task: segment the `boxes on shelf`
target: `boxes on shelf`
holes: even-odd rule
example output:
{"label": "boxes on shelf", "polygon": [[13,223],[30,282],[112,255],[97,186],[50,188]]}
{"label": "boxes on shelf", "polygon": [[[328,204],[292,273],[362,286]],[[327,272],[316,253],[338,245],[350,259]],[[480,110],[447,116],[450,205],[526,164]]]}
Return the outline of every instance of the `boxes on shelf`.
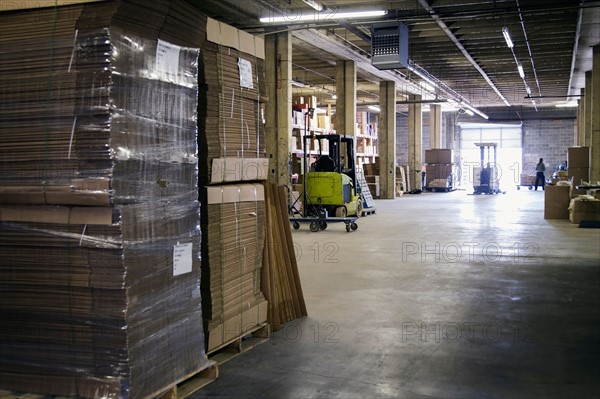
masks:
{"label": "boxes on shelf", "polygon": [[331,125],[330,116],[326,115],[318,115],[317,118],[317,127],[320,129],[330,130],[332,129]]}
{"label": "boxes on shelf", "polygon": [[573,223],[579,223],[582,221],[600,221],[600,200],[587,200],[573,199],[570,204],[569,211],[569,220]]}
{"label": "boxes on shelf", "polygon": [[569,219],[570,186],[547,185],[545,186],[544,201],[544,219]]}
{"label": "boxes on shelf", "polygon": [[373,163],[366,163],[362,165],[363,171],[365,176],[369,176],[378,175],[380,174],[379,162],[377,161]]}

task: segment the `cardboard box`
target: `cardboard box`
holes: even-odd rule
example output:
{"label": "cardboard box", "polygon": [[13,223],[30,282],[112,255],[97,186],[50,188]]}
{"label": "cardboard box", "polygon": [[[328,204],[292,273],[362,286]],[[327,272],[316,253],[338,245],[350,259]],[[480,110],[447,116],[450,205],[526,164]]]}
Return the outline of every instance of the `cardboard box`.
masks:
{"label": "cardboard box", "polygon": [[379,184],[380,180],[380,176],[365,176],[365,180],[370,184]]}
{"label": "cardboard box", "polygon": [[208,340],[207,353],[212,352],[229,343],[245,335],[250,332],[254,331],[262,324],[266,323],[267,319],[268,303],[265,299],[263,301],[235,316],[228,319],[217,327],[211,330],[208,334]]}
{"label": "cardboard box", "polygon": [[328,130],[332,129],[331,128],[330,117],[326,115],[318,115],[317,118],[318,122],[317,123],[318,128]]}
{"label": "cardboard box", "polygon": [[436,179],[443,179],[447,180],[449,175],[453,173],[453,169],[452,165],[448,164],[435,164],[431,165],[426,165],[426,186],[430,182]]}
{"label": "cardboard box", "polygon": [[447,179],[434,179],[428,183],[427,186],[427,187],[436,188],[449,188],[449,184]]}
{"label": "cardboard box", "polygon": [[234,48],[245,53],[255,56],[261,59],[265,59],[265,54],[264,39],[260,38],[239,30],[227,24],[215,20],[211,18],[207,18],[207,40],[214,43],[228,47]]}
{"label": "cardboard box", "polygon": [[569,209],[569,220],[573,223],[579,224],[582,220],[591,221],[600,221],[600,200],[573,200]]}
{"label": "cardboard box", "polygon": [[425,163],[430,164],[449,164],[453,163],[453,151],[449,149],[430,149],[425,151]]}
{"label": "cardboard box", "polygon": [[6,206],[0,206],[0,221],[25,222],[50,223],[76,225],[112,225],[113,209],[109,207],[83,207],[26,205],[8,205]]}
{"label": "cardboard box", "polygon": [[580,185],[583,181],[589,182],[590,180],[590,169],[589,167],[581,168],[569,167],[568,172],[568,179],[572,179],[572,182],[574,186]]}
{"label": "cardboard box", "polygon": [[231,184],[233,185],[219,186],[210,186],[202,188],[201,190],[206,190],[206,205],[217,204],[241,202],[245,202],[264,201],[264,188],[262,184]]}
{"label": "cardboard box", "polygon": [[586,194],[586,190],[580,190],[576,188],[576,186],[582,184],[583,181],[589,182],[590,178],[590,169],[586,167],[582,168],[569,167],[568,172],[568,178],[572,183],[571,196],[583,195]]}
{"label": "cardboard box", "polygon": [[379,175],[380,173],[379,163],[377,162],[375,163],[363,164],[363,167],[364,175],[367,176]]}
{"label": "cardboard box", "polygon": [[544,219],[569,219],[570,186],[561,186],[545,185],[544,208]]}
{"label": "cardboard box", "polygon": [[572,168],[589,168],[591,156],[590,151],[590,147],[569,147],[567,157],[568,167],[569,171]]}
{"label": "cardboard box", "polygon": [[266,180],[268,176],[269,160],[265,158],[220,158],[212,160],[212,165],[210,183],[215,184],[226,182],[251,181],[259,181]]}

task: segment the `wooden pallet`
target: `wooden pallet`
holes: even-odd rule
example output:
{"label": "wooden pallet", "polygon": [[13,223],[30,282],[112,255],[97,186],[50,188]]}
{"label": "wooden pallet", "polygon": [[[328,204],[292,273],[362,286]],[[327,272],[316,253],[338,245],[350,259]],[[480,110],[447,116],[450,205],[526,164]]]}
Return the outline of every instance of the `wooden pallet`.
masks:
{"label": "wooden pallet", "polygon": [[185,377],[178,383],[171,388],[165,393],[160,396],[160,399],[181,399],[186,398],[216,380],[219,376],[219,365],[215,362],[211,360],[208,366],[204,369],[198,372],[192,373]]}
{"label": "wooden pallet", "polygon": [[271,331],[269,323],[264,323],[259,325],[253,330],[248,332],[243,336],[231,340],[210,352],[209,353],[209,359],[221,365],[238,356],[269,340]]}
{"label": "wooden pallet", "polygon": [[374,208],[369,208],[365,209],[363,208],[361,216],[366,216],[371,215],[376,213],[376,208],[372,207]]}

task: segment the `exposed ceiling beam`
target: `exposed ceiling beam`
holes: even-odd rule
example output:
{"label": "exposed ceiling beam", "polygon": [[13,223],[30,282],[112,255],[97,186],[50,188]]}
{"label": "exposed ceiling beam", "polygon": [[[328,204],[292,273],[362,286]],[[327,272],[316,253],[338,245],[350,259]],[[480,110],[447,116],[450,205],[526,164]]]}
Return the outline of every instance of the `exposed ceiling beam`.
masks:
{"label": "exposed ceiling beam", "polygon": [[567,95],[572,95],[575,90],[572,90],[572,84],[575,71],[576,62],[578,51],[581,29],[583,17],[583,6],[584,0],[580,0],[580,7],[578,15],[578,19],[577,23],[575,40],[574,41],[574,45],[570,72]]}
{"label": "exposed ceiling beam", "polygon": [[488,84],[504,102],[507,106],[511,106],[511,105],[484,70],[479,65],[465,48],[460,41],[446,24],[436,13],[426,0],[418,0],[421,5],[430,15],[434,20],[452,41],[468,60],[482,76]]}
{"label": "exposed ceiling beam", "polygon": [[[356,63],[357,73],[362,75],[366,79],[373,82],[384,81],[393,81],[397,83],[397,90],[404,94],[427,94],[436,95],[436,93],[430,93],[423,88],[419,83],[411,79],[405,75],[395,70],[381,70],[372,65],[370,60],[345,45],[314,29],[307,29],[305,30],[296,30],[291,33],[297,40],[303,42],[307,46],[307,51],[314,49],[328,53],[338,59],[352,60]],[[442,87],[438,87],[443,93],[461,104],[461,106],[469,108],[474,112],[487,119],[487,116],[469,103],[463,98],[447,91]],[[328,62],[335,63],[335,60],[330,57]]]}
{"label": "exposed ceiling beam", "polygon": [[[312,49],[321,51],[330,56],[321,58],[330,64],[335,65],[335,59],[344,59],[356,62],[358,73],[362,75],[367,80],[375,82],[382,80],[394,81],[398,84],[400,89],[411,83],[401,74],[396,72],[380,70],[372,65],[370,61],[345,45],[334,40],[315,29],[308,29],[304,30],[297,30],[292,32],[293,36],[304,43],[304,46],[308,52]],[[414,87],[418,87],[419,86],[413,83]]]}

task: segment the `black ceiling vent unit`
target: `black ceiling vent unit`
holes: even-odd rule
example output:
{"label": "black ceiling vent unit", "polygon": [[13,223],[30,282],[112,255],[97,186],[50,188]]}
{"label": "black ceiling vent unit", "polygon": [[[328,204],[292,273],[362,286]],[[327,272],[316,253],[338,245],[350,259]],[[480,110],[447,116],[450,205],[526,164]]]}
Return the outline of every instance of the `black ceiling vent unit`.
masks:
{"label": "black ceiling vent unit", "polygon": [[371,29],[372,57],[372,65],[382,70],[387,69],[404,68],[408,67],[408,30],[407,26],[400,22],[392,22],[390,23],[381,23],[373,24]]}

